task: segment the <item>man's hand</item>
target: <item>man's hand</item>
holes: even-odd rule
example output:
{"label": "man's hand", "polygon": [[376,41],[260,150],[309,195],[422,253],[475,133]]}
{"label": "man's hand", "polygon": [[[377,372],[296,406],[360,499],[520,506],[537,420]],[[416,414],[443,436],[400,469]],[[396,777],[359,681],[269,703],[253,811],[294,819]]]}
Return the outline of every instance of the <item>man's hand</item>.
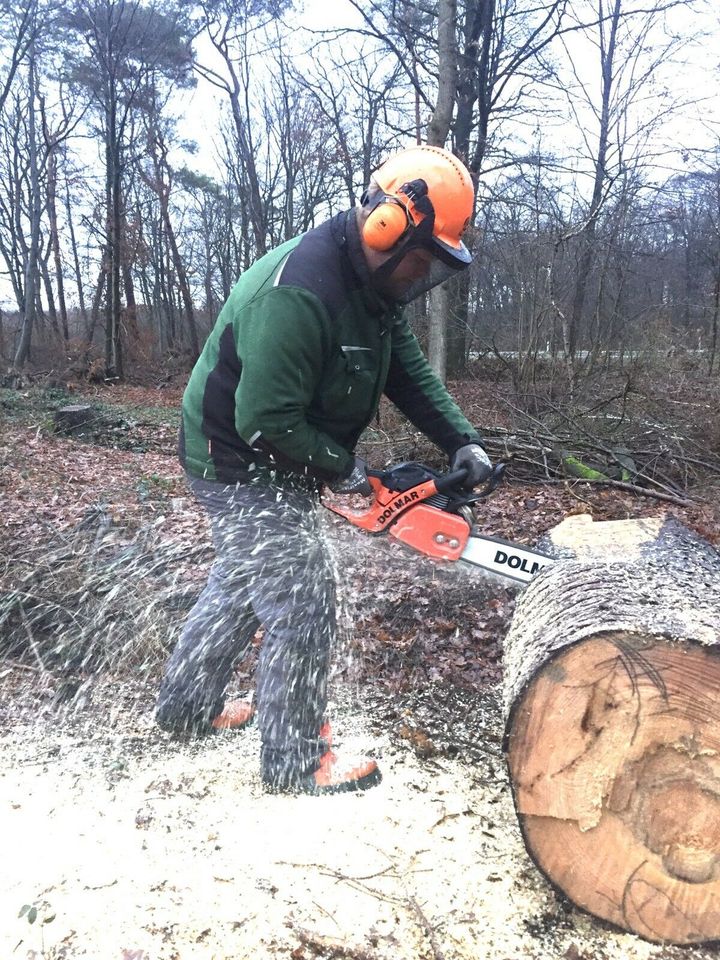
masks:
{"label": "man's hand", "polygon": [[348,476],[333,483],[329,484],[330,488],[334,493],[341,494],[360,494],[364,496],[370,496],[373,492],[367,476],[367,470],[365,461],[355,456],[352,472]]}
{"label": "man's hand", "polygon": [[452,470],[466,469],[468,475],[463,485],[469,489],[474,488],[488,479],[492,473],[492,464],[486,452],[479,444],[471,443],[458,448],[450,459],[450,466]]}

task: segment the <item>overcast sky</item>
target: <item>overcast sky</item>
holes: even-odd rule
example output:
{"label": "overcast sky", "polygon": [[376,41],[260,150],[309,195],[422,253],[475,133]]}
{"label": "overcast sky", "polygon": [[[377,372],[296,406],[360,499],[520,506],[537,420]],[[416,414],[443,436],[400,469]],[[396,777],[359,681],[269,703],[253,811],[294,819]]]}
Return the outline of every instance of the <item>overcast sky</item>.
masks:
{"label": "overcast sky", "polygon": [[[683,63],[667,62],[658,74],[658,89],[665,88],[669,97],[677,104],[685,104],[655,134],[653,149],[665,154],[658,158],[657,179],[682,167],[680,147],[692,149],[709,144],[720,137],[720,5],[713,0],[691,15],[684,5],[669,12],[669,26],[680,34],[697,33],[702,39],[688,45],[682,53]],[[222,93],[201,79],[195,92],[183,96],[184,130],[198,142],[198,153],[189,165],[198,167],[209,174],[213,173],[213,138],[217,137],[218,123]],[[361,18],[348,0],[307,0],[300,9],[286,16],[285,23],[296,28],[292,42],[300,59],[310,37],[300,29],[324,30],[361,25]],[[573,64],[562,67],[562,77],[568,86],[574,85],[578,94],[581,82],[591,94],[599,91],[598,54],[590,41],[576,34],[567,36],[564,52],[558,44],[554,48],[554,58],[561,63],[567,57]],[[587,147],[564,98],[558,95],[557,106],[563,113],[555,120],[543,124],[544,147],[571,157],[574,165],[582,163],[575,154],[587,154]],[[592,149],[597,125],[588,109],[580,107],[579,119]],[[653,97],[636,112],[635,122],[640,122],[657,107],[657,96]],[[207,43],[198,48],[201,59],[213,57],[211,46]]]}
{"label": "overcast sky", "polygon": [[[686,7],[675,8],[670,15],[670,24],[678,32],[703,34],[702,40],[688,46],[684,53],[685,64],[667,62],[658,78],[659,96],[663,88],[671,100],[685,105],[657,130],[652,147],[659,153],[654,178],[661,182],[674,172],[693,168],[696,163],[691,151],[720,141],[720,2],[712,0],[691,16]],[[200,78],[196,89],[179,95],[176,111],[182,119],[180,134],[197,142],[197,154],[176,156],[175,161],[212,176],[216,175],[214,142],[219,136],[219,118],[225,95]],[[543,122],[543,148],[565,156],[570,167],[582,170],[588,175],[579,188],[583,196],[589,197],[591,187],[588,155],[596,143],[597,123],[588,108],[580,109],[580,127],[564,103],[566,112],[553,121]],[[290,52],[300,63],[311,38],[302,28],[320,30],[354,26],[362,21],[348,0],[307,0],[302,7],[286,17],[286,23],[293,29],[290,41],[294,48]],[[590,42],[571,34],[564,54],[559,45],[555,49],[555,59],[566,56],[572,64],[567,63],[562,72],[563,82],[568,85],[581,83],[596,93],[599,89],[599,73],[597,53]],[[0,276],[0,304],[13,309],[13,300],[9,286]],[[199,59],[210,63],[213,52],[208,40],[198,44]],[[657,107],[654,100],[643,107],[649,113]],[[101,159],[98,153],[98,175],[101,176]],[[521,132],[529,138],[533,131],[528,129]],[[573,10],[580,8],[582,1],[573,3]],[[343,39],[344,48],[353,41]],[[628,4],[642,2],[638,0],[627,0]]]}

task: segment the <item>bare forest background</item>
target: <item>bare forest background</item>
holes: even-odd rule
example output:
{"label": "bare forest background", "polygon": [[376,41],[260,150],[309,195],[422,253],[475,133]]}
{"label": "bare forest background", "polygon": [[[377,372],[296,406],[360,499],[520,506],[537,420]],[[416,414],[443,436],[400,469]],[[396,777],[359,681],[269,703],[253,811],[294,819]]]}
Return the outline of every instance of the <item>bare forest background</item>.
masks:
{"label": "bare forest background", "polygon": [[[417,141],[445,144],[467,163],[477,181],[476,215],[467,240],[477,257],[469,274],[411,307],[411,319],[441,376],[461,377],[477,358],[493,357],[525,393],[547,371],[568,388],[596,370],[690,350],[708,375],[717,368],[720,302],[720,134],[713,118],[718,65],[702,56],[714,39],[701,0],[561,0],[540,4],[533,0],[338,0],[348,26],[337,26],[288,0],[157,0],[0,0],[0,358],[13,386],[22,371],[54,371],[68,378],[115,382],[151,371],[188,370],[238,275],[266,250],[356,202],[372,170],[393,150]],[[202,130],[194,127],[199,102],[208,104]]]}

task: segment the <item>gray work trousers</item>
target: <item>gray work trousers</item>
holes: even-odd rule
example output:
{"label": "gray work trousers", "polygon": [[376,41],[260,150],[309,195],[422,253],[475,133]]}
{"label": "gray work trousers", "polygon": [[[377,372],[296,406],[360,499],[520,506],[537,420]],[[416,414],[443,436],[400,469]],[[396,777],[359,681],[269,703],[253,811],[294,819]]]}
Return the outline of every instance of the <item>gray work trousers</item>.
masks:
{"label": "gray work trousers", "polygon": [[264,626],[256,679],[257,719],[261,735],[263,777],[276,783],[313,770],[326,745],[318,736],[326,708],[329,651],[336,627],[334,579],[319,524],[317,496],[307,491],[257,483],[240,483],[232,485],[190,478],[191,490],[209,515],[216,556],[207,584],[189,615],[166,666],[157,703],[157,721],[165,729],[200,732],[210,729],[212,719],[221,712],[233,665],[244,655],[259,624]]}

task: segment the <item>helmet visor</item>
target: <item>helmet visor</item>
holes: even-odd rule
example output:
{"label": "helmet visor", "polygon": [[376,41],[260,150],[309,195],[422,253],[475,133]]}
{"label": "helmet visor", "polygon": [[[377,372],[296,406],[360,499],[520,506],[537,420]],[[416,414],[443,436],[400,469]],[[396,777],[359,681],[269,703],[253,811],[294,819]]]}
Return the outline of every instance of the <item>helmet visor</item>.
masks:
{"label": "helmet visor", "polygon": [[430,290],[455,276],[470,264],[470,258],[465,262],[460,262],[457,258],[453,258],[452,265],[449,260],[442,259],[436,254],[426,274],[421,278],[415,281],[396,298],[397,303],[404,306],[426,293]]}
{"label": "helmet visor", "polygon": [[428,246],[434,256],[449,266],[457,270],[467,267],[472,261],[472,255],[464,243],[460,242],[457,248],[452,246],[439,237],[433,236],[431,243]]}

